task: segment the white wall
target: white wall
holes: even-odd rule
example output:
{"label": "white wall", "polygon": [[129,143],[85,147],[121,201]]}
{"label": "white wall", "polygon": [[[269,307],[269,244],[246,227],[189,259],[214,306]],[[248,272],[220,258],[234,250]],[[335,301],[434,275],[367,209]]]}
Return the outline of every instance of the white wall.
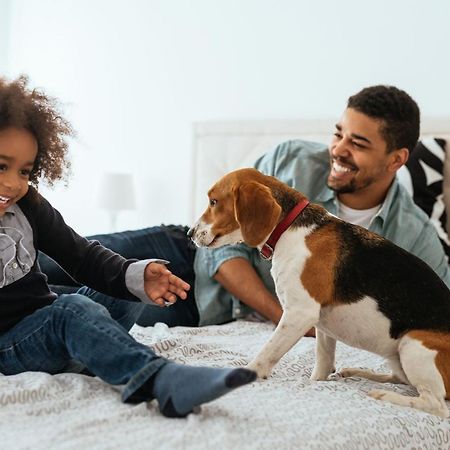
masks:
{"label": "white wall", "polygon": [[119,228],[137,228],[160,223],[186,223],[189,216],[189,180],[192,122],[211,119],[327,117],[340,115],[348,96],[365,86],[380,83],[394,84],[408,91],[419,103],[424,115],[450,115],[450,3],[446,0],[379,0],[372,2],[359,0],[323,1],[277,0],[57,0],[11,0],[9,14],[6,0],[0,0],[0,39],[6,32],[1,26],[5,16],[10,17],[7,50],[0,50],[0,66],[8,76],[28,73],[34,86],[41,86],[64,102],[66,112],[78,133],[78,139],[70,145],[74,170],[68,189],[61,187],[51,192],[43,191],[79,232],[87,234],[108,230],[107,214],[96,207],[94,199],[99,177],[104,171],[129,171],[135,173],[138,189],[138,211],[121,214]]}
{"label": "white wall", "polygon": [[9,41],[10,29],[10,24],[11,10],[10,8],[11,4],[11,0],[0,0],[0,74],[5,74],[8,70]]}

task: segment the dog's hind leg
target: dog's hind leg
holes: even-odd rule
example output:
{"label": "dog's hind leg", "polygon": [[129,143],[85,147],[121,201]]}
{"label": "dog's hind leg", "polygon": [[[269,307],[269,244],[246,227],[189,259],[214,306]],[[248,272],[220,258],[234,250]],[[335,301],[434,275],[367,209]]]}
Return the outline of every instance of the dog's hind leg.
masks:
{"label": "dog's hind leg", "polygon": [[281,318],[273,334],[254,359],[246,368],[256,371],[259,377],[266,378],[270,375],[272,369],[282,357],[286,353],[304,336],[309,329],[316,325],[319,319],[320,309],[320,305],[312,301],[306,309],[300,300],[298,303],[292,303],[285,309]]}
{"label": "dog's hind leg", "polygon": [[410,383],[417,389],[419,397],[412,397],[389,391],[377,390],[368,393],[371,397],[400,405],[413,407],[444,418],[449,417],[449,411],[445,402],[446,395],[446,387],[450,386],[450,346],[448,334],[425,331],[411,331],[401,338],[399,346],[399,354],[402,367]]}
{"label": "dog's hind leg", "polygon": [[374,381],[384,383],[401,383],[408,384],[407,378],[401,366],[398,356],[390,358],[387,358],[392,370],[392,373],[383,374],[375,372],[369,369],[355,368],[345,368],[338,371],[339,375],[345,378],[350,377],[360,377],[368,379]]}
{"label": "dog's hind leg", "polygon": [[315,364],[310,379],[316,381],[323,381],[327,380],[329,375],[335,371],[335,360],[336,340],[327,335],[318,329],[316,329],[316,355]]}

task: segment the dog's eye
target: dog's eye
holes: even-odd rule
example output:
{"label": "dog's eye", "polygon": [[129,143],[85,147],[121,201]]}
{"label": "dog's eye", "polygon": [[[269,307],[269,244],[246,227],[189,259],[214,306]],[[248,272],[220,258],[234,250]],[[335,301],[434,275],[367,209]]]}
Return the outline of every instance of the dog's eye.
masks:
{"label": "dog's eye", "polygon": [[210,203],[209,201],[211,207],[214,207],[216,205],[217,201],[216,199],[210,199]]}

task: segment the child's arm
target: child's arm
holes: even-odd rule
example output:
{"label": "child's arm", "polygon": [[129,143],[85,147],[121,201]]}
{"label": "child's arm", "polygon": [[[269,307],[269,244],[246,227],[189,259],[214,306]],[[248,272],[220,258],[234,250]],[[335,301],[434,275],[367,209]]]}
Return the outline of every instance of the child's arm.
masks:
{"label": "child's arm", "polygon": [[146,295],[156,304],[162,307],[167,306],[166,302],[172,303],[176,302],[177,298],[186,299],[187,297],[186,291],[190,289],[190,285],[169,271],[164,265],[152,262],[146,266],[144,274],[144,287]]}
{"label": "child's arm", "polygon": [[[35,246],[41,251],[52,258],[77,281],[96,290],[115,297],[133,300],[137,300],[136,296],[127,288],[126,275],[129,266],[138,261],[134,259],[126,259],[114,252],[104,247],[97,241],[90,241],[79,235],[65,223],[60,213],[44,198],[31,187],[29,193],[24,197],[19,205],[27,217],[33,229]],[[176,277],[169,280],[175,280],[169,283],[165,276],[158,276],[152,275],[146,284],[145,290],[148,296],[148,285],[152,295],[159,295],[153,293],[154,286],[165,286],[170,290],[161,295],[172,298],[172,294],[176,294],[183,285],[181,280]],[[163,266],[163,270],[168,270]]]}
{"label": "child's arm", "polygon": [[126,284],[129,291],[144,302],[158,305],[162,307],[169,306],[177,300],[177,296],[183,299],[187,298],[186,291],[190,289],[190,285],[175,275],[164,265],[170,261],[156,259],[150,260],[137,261],[129,266],[126,273]]}

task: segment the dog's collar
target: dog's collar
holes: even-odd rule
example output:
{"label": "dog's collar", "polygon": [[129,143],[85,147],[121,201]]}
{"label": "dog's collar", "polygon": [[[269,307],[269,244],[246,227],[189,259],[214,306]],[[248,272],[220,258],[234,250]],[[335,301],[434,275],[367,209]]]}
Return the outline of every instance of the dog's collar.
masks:
{"label": "dog's collar", "polygon": [[279,223],[271,234],[268,239],[263,245],[260,251],[260,255],[265,259],[269,260],[272,259],[273,253],[277,242],[282,234],[292,223],[301,212],[307,207],[310,202],[305,198],[304,198],[291,210],[283,220]]}

